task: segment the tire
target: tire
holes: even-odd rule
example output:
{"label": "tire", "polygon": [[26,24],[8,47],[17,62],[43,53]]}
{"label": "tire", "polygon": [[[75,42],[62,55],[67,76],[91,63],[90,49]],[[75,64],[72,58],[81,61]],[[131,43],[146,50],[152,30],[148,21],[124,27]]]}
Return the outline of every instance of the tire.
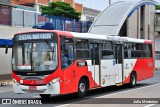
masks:
{"label": "tire", "polygon": [[136,86],[137,82],[137,80],[136,73],[132,72],[134,73],[131,73],[130,80],[130,87],[132,87],[132,88]]}
{"label": "tire", "polygon": [[50,94],[39,94],[41,97],[42,98],[46,99],[50,97],[52,95]]}
{"label": "tire", "polygon": [[88,89],[88,84],[86,80],[85,79],[81,79],[79,82],[78,87],[78,91],[77,95],[80,99],[81,98],[86,96],[86,93]]}

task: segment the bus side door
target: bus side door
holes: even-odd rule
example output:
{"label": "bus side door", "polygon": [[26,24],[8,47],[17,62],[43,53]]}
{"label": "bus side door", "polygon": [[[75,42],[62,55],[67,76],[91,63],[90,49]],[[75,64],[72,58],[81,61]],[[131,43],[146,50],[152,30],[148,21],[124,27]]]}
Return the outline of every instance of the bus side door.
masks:
{"label": "bus side door", "polygon": [[114,46],[115,52],[116,66],[116,75],[117,73],[116,79],[116,83],[122,83],[123,73],[122,67],[123,59],[122,54],[123,56],[122,51],[123,53],[122,49],[122,45],[120,44],[115,44]]}
{"label": "bus side door", "polygon": [[92,76],[95,82],[94,86],[100,85],[100,51],[99,53],[100,49],[99,50],[100,45],[97,43],[92,43],[90,44],[91,46],[91,57],[92,63],[91,68]]}
{"label": "bus side door", "polygon": [[116,83],[116,65],[114,55],[113,45],[111,41],[106,41],[102,43],[101,46],[101,64],[100,62],[101,68],[100,67],[101,71],[101,86],[105,87],[106,86],[115,85]]}

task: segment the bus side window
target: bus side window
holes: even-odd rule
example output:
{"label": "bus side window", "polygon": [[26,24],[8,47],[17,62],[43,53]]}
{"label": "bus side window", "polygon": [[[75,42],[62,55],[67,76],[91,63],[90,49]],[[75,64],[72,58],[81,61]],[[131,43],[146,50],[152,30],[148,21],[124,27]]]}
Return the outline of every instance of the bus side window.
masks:
{"label": "bus side window", "polygon": [[133,44],[131,43],[125,43],[124,50],[124,58],[128,59],[129,58],[133,58],[134,57],[133,52]]}
{"label": "bus side window", "polygon": [[101,56],[102,54],[101,59],[109,60],[110,59],[114,59],[114,55],[113,51],[112,42],[107,41],[101,44],[102,49],[101,52],[102,53]]}
{"label": "bus side window", "polygon": [[[90,59],[90,51],[89,44],[88,40],[82,39],[77,39],[76,42],[76,58],[79,59]],[[91,49],[92,49],[92,48],[91,47]]]}
{"label": "bus side window", "polygon": [[66,68],[74,62],[74,50],[73,39],[71,38],[65,38],[61,39],[61,63],[62,69],[65,69]]}
{"label": "bus side window", "polygon": [[150,44],[144,44],[143,47],[143,53],[145,58],[151,58],[152,56],[152,45]]}

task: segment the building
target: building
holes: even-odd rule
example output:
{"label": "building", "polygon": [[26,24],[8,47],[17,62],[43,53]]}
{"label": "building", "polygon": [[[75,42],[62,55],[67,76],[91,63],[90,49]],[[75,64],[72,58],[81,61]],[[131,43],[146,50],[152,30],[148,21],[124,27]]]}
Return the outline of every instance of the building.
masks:
{"label": "building", "polygon": [[101,11],[98,10],[85,7],[83,7],[83,13],[81,17],[81,20],[84,21],[89,21],[93,22],[98,15]]}
{"label": "building", "polygon": [[77,11],[82,12],[83,8],[82,10],[83,6],[82,4],[75,3],[74,0],[11,0],[11,4],[14,6],[21,5],[29,7],[35,8],[38,13],[39,11],[40,13],[41,9],[40,7],[42,6],[46,6],[50,3],[48,2],[55,2],[59,1],[68,3],[77,10]]}
{"label": "building", "polygon": [[10,0],[1,0],[0,3],[0,24],[5,25],[11,25],[11,17],[10,19],[11,15],[11,10],[12,6],[10,4]]}
{"label": "building", "polygon": [[[91,27],[90,28],[89,33],[96,34],[110,35],[117,36],[115,35],[126,37],[136,38],[143,39],[149,39],[154,40],[155,50],[155,58],[156,58],[155,62],[155,66],[156,68],[160,68],[160,48],[159,44],[160,38],[160,11],[156,11],[156,21],[154,21],[155,19],[155,6],[157,3],[153,1],[149,0],[131,0],[129,1],[120,1],[112,4],[102,11],[95,21],[93,23]],[[154,25],[155,23],[156,25],[156,26]],[[154,32],[156,31],[157,33]]]}
{"label": "building", "polygon": [[131,0],[129,1],[123,1],[117,2],[112,4],[102,11],[98,17],[94,22],[91,27],[89,31],[89,33],[99,34],[110,35],[114,35],[125,36],[134,38],[147,39],[154,39],[154,20],[155,8],[156,2],[148,0]]}

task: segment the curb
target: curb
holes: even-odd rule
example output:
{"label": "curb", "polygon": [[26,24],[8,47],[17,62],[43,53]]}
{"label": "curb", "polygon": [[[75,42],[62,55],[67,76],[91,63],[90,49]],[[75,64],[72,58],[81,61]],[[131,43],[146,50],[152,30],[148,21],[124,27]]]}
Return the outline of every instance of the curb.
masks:
{"label": "curb", "polygon": [[160,70],[160,66],[159,68],[153,68],[156,70]]}

